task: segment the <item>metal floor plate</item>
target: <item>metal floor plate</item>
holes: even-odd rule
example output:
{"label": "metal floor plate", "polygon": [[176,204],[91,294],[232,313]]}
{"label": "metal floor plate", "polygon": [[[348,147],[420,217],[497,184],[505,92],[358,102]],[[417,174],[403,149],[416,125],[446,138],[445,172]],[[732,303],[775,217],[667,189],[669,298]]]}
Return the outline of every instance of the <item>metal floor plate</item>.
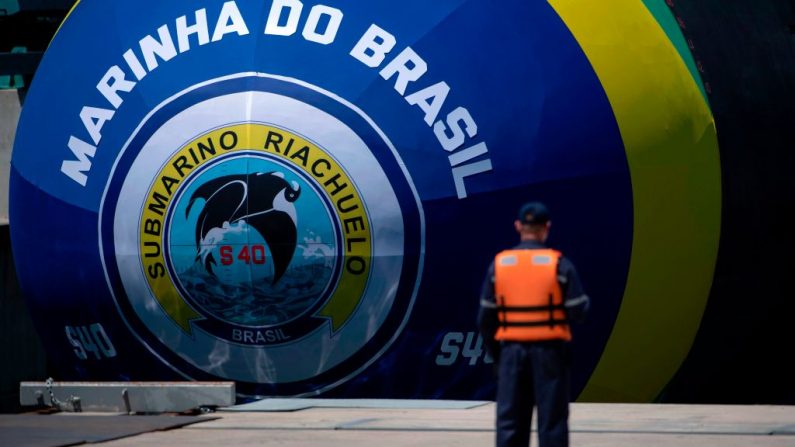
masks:
{"label": "metal floor plate", "polygon": [[204,416],[153,415],[149,416],[72,414],[62,413],[48,415],[32,413],[0,416],[0,446],[29,447],[56,447],[108,441],[136,435],[143,433],[173,429],[200,422],[208,421],[217,418]]}
{"label": "metal floor plate", "polygon": [[491,403],[486,401],[433,400],[361,399],[323,399],[301,398],[269,398],[257,401],[229,407],[219,408],[218,411],[263,412],[294,411],[311,408],[368,408],[391,409],[468,409]]}

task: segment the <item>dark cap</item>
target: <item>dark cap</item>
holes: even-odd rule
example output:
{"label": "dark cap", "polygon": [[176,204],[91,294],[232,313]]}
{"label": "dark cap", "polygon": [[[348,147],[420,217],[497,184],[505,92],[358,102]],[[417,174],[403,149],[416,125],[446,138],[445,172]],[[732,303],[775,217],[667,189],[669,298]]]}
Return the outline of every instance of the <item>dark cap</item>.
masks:
{"label": "dark cap", "polygon": [[544,224],[550,220],[550,214],[548,209],[542,202],[529,202],[522,205],[519,210],[518,217],[520,223],[529,225]]}

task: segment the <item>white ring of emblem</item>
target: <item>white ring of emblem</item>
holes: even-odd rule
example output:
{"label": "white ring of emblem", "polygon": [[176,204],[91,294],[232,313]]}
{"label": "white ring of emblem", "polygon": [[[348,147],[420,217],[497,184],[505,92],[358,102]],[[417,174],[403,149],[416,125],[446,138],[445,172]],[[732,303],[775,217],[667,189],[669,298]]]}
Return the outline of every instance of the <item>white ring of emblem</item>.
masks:
{"label": "white ring of emblem", "polygon": [[[140,258],[138,225],[151,183],[141,182],[142,178],[153,180],[178,149],[207,131],[232,124],[251,122],[275,125],[312,141],[338,162],[355,185],[366,208],[371,227],[372,252],[385,255],[371,257],[370,277],[400,278],[402,271],[403,237],[403,220],[398,202],[388,178],[370,149],[353,130],[332,115],[293,98],[271,93],[254,91],[228,94],[203,101],[179,113],[164,123],[147,141],[132,165],[120,191],[114,222],[113,234],[120,276],[131,306],[147,328],[167,347],[200,370],[219,377],[256,383],[279,384],[309,379],[331,369],[352,356],[372,338],[388,316],[397,291],[397,283],[369,280],[357,307],[344,326],[333,334],[328,323],[292,343],[273,346],[247,346],[228,342],[194,327],[191,337],[181,331],[160,306],[149,288]],[[382,348],[367,361],[342,378],[305,394],[315,394],[334,387],[356,375],[382,355],[403,329],[411,312],[422,273],[424,246],[424,215],[416,189],[395,148],[373,121],[356,107],[331,93],[297,80],[258,73],[242,73],[205,82],[180,92],[154,108],[140,124],[118,155],[109,179],[129,144],[151,116],[170,102],[196,89],[219,81],[256,75],[295,83],[320,93],[352,109],[376,130],[395,156],[412,191],[420,217],[420,258],[410,303],[399,327]],[[162,359],[160,355],[144,342],[150,351]],[[184,376],[188,375],[169,365]]]}

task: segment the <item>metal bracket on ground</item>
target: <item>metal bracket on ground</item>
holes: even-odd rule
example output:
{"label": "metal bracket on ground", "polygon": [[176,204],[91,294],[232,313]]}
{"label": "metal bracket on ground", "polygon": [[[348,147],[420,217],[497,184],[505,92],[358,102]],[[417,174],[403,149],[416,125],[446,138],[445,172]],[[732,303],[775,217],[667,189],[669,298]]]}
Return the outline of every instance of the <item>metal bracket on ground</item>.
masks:
{"label": "metal bracket on ground", "polygon": [[[235,405],[235,382],[54,382],[50,379],[45,382],[20,382],[20,405],[25,406],[50,406],[63,411],[75,411],[131,413],[153,413],[182,412],[199,409],[203,411],[208,408],[225,407]],[[56,396],[71,396],[64,401],[59,400]]]}

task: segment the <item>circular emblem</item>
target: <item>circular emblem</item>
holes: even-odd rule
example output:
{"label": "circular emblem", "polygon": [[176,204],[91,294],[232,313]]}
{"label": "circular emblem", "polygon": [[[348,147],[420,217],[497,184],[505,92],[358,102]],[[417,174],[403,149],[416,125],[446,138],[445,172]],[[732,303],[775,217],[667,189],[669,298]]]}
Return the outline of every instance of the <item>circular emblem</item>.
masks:
{"label": "circular emblem", "polygon": [[[422,253],[422,216],[414,189],[390,143],[364,114],[327,93],[305,84],[261,75],[240,74],[190,88],[156,108],[141,124],[120,154],[106,189],[100,229],[104,259],[117,304],[128,322],[150,349],[189,378],[218,377],[239,381],[243,394],[298,394],[318,391],[318,376],[326,383],[320,390],[336,385],[373,362],[397,335],[408,317],[415,294]],[[223,352],[224,362],[212,362],[214,352]]]}

